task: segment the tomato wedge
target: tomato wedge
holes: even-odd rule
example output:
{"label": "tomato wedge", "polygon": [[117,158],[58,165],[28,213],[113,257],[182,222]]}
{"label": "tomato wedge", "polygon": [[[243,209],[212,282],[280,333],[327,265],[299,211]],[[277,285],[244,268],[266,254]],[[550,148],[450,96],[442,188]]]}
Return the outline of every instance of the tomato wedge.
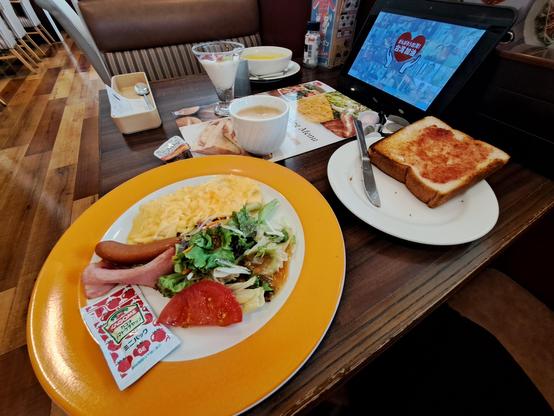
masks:
{"label": "tomato wedge", "polygon": [[242,321],[242,310],[231,290],[222,284],[209,280],[203,280],[183,290],[174,296],[161,312],[158,321],[163,324],[182,327],[197,326],[207,326],[211,325],[220,326],[225,326]]}

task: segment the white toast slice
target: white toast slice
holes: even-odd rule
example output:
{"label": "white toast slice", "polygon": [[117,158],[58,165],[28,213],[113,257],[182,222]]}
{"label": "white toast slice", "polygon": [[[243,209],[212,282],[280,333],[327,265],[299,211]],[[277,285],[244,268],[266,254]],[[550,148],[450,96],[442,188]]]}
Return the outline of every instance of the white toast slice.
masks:
{"label": "white toast slice", "polygon": [[507,163],[510,156],[501,150],[484,142],[474,139],[460,131],[454,129],[435,117],[426,117],[371,145],[369,152],[371,161],[382,171],[405,184],[416,197],[432,208],[437,207],[492,173]]}

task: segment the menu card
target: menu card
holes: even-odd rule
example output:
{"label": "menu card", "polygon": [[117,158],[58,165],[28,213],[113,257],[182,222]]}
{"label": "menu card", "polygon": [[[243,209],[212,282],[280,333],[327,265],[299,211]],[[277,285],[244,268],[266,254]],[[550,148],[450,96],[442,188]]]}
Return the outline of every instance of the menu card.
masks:
{"label": "menu card", "polygon": [[[319,81],[310,82],[263,93],[282,98],[288,101],[290,109],[288,126],[286,138],[280,148],[272,154],[263,157],[274,162],[294,156],[355,136],[355,130],[350,116],[359,117],[363,113],[371,110]],[[190,145],[192,154],[195,157],[218,154],[248,154],[238,144],[230,118],[218,118],[214,113],[215,104],[182,109],[174,113],[178,117],[177,122],[183,139]]]}

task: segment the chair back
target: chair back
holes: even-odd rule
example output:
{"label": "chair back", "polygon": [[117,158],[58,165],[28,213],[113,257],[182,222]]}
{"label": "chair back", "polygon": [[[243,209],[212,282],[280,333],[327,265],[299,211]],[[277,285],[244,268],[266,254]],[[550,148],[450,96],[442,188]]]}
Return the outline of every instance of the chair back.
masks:
{"label": "chair back", "polygon": [[58,22],[86,56],[104,83],[109,85],[111,78],[101,55],[86,26],[74,10],[63,0],[36,0],[36,4],[51,14]]}
{"label": "chair back", "polygon": [[29,0],[20,0],[20,3],[24,13],[27,18],[33,23],[34,27],[40,26],[42,24],[33,7]]}
{"label": "chair back", "polygon": [[27,34],[26,30],[21,23],[12,6],[9,0],[0,0],[1,13],[6,22],[17,39],[23,39]]}
{"label": "chair back", "polygon": [[3,44],[5,44],[7,49],[11,49],[15,47],[17,42],[9,28],[3,18],[0,15],[0,40],[1,40]]}

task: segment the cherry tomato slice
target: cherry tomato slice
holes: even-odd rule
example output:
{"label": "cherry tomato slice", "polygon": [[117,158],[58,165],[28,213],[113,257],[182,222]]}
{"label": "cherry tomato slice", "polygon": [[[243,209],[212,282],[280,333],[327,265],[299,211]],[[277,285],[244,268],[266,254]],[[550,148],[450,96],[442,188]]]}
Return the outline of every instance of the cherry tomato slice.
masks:
{"label": "cherry tomato slice", "polygon": [[231,290],[226,287],[222,284],[209,280],[203,280],[183,290],[173,297],[161,312],[158,321],[163,324],[182,327],[195,326],[225,326],[242,321],[242,310]]}

